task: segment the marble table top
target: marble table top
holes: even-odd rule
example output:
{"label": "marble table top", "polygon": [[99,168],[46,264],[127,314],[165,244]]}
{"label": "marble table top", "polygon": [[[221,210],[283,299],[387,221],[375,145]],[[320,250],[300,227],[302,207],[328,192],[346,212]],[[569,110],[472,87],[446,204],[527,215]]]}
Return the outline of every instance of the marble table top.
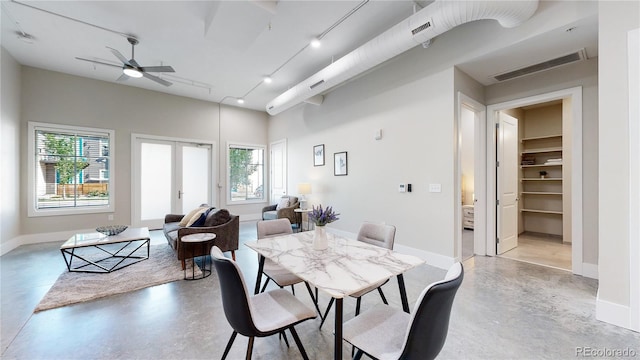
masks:
{"label": "marble table top", "polygon": [[407,271],[425,262],[418,257],[403,254],[355,240],[332,234],[328,234],[329,247],[325,250],[314,250],[312,245],[314,232],[303,232],[294,234],[259,240],[245,243],[245,245],[267,258],[272,260],[294,274],[335,298],[342,298]]}

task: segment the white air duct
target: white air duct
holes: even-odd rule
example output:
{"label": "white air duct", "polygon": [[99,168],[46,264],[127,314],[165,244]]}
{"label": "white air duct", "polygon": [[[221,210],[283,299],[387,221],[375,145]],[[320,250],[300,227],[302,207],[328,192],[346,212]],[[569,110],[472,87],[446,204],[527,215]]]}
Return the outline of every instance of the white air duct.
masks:
{"label": "white air duct", "polygon": [[535,12],[538,6],[538,0],[506,1],[458,1],[436,0],[436,1],[333,63],[277,97],[266,105],[266,109],[269,114],[275,115],[348,80],[386,61],[459,25],[473,21],[487,19],[497,20],[503,27],[516,27],[531,17]]}

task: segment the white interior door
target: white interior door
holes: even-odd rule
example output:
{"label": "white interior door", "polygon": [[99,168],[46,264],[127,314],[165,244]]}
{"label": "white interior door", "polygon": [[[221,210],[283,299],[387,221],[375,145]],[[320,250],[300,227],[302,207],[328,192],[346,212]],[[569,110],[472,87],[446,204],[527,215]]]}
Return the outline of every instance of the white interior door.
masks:
{"label": "white interior door", "polygon": [[273,203],[282,196],[287,194],[287,145],[286,140],[282,140],[270,144],[270,198],[270,202]]}
{"label": "white interior door", "polygon": [[497,154],[498,167],[497,168],[497,194],[498,192],[497,221],[498,239],[496,253],[501,254],[512,249],[518,245],[518,133],[518,119],[500,112],[499,119]]}
{"label": "white interior door", "polygon": [[134,137],[133,145],[134,153],[132,168],[134,183],[132,194],[133,201],[132,222],[133,226],[145,226],[151,229],[158,229],[163,226],[165,214],[182,214],[204,203],[213,204],[212,189],[212,144],[199,144],[160,139],[151,139],[140,137]]}

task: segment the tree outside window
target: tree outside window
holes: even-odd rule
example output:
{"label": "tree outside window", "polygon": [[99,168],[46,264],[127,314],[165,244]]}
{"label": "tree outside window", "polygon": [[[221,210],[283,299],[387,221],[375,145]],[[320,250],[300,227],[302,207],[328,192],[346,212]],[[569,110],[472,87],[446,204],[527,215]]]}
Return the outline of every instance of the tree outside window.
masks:
{"label": "tree outside window", "polygon": [[229,145],[229,197],[232,202],[240,201],[264,199],[264,147],[233,145]]}

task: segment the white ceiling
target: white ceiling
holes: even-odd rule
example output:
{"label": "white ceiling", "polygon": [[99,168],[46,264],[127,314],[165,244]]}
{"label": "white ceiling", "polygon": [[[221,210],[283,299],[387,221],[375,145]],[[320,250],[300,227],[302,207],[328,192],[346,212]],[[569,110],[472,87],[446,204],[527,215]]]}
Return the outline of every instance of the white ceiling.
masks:
{"label": "white ceiling", "polygon": [[[134,35],[140,42],[135,49],[135,60],[143,66],[170,65],[177,71],[172,74],[157,74],[174,84],[168,88],[144,78],[127,80],[121,84],[264,111],[266,103],[337,59],[411,15],[414,7],[413,1],[369,1],[326,35],[320,48],[315,50],[307,46],[311,38],[318,36],[359,5],[361,1],[56,1],[27,1],[20,3],[2,0],[2,44],[17,61],[25,65],[90,78],[113,82],[122,74],[117,68],[94,64],[74,59],[80,57],[119,65],[118,61],[106,46],[114,48],[130,59],[131,48],[123,34]],[[580,24],[576,36],[568,37],[551,32],[528,39],[513,46],[459,65],[461,69],[485,85],[492,84],[491,75],[554,57],[585,47],[590,58],[597,55],[597,18]],[[16,33],[22,31],[34,37],[32,44],[22,41]],[[273,74],[273,84],[263,84],[262,77]],[[234,99],[245,97],[245,104],[239,106]],[[419,1],[422,7],[431,1]]]}

